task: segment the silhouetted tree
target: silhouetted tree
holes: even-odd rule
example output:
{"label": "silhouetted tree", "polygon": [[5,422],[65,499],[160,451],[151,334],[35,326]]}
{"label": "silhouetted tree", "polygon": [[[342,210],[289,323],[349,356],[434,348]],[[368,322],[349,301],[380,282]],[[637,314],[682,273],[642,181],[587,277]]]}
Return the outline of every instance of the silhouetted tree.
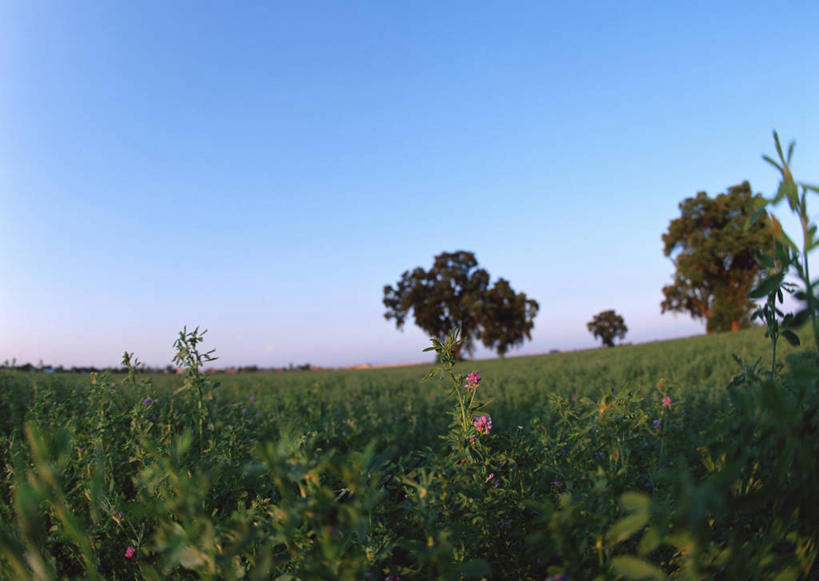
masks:
{"label": "silhouetted tree", "polygon": [[615,338],[624,339],[628,329],[622,316],[618,315],[614,310],[606,310],[594,316],[592,320],[587,323],[587,329],[592,333],[595,338],[600,338],[604,346],[609,347],[613,347]]}
{"label": "silhouetted tree", "polygon": [[402,329],[411,311],[415,324],[425,331],[442,340],[450,329],[459,325],[464,339],[463,348],[471,354],[477,339],[501,356],[505,355],[509,348],[520,344],[526,339],[531,339],[534,318],[538,310],[538,303],[522,293],[515,293],[506,279],[499,279],[491,288],[489,272],[479,267],[473,252],[457,251],[436,256],[432,267],[428,271],[420,267],[404,272],[395,287],[388,285],[384,287],[383,303],[387,310],[384,316],[388,320],[395,319],[397,328]]}

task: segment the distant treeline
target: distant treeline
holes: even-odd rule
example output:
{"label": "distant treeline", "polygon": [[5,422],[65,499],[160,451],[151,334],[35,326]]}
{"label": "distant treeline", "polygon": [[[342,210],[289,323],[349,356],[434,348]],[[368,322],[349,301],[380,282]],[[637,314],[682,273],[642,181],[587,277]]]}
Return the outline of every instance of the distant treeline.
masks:
{"label": "distant treeline", "polygon": [[[93,366],[83,367],[73,366],[69,367],[44,365],[41,361],[37,366],[27,362],[18,366],[15,359],[10,362],[6,359],[0,369],[24,372],[57,373],[77,373],[81,374],[96,373],[123,374],[128,372],[127,367],[97,367]],[[206,373],[226,373],[231,374],[246,373],[269,372],[306,371],[317,368],[308,363],[297,365],[290,364],[286,367],[260,367],[255,365],[221,368],[207,368]],[[163,367],[152,367],[144,366],[139,368],[139,373],[156,374],[176,374],[184,371],[171,365]]]}

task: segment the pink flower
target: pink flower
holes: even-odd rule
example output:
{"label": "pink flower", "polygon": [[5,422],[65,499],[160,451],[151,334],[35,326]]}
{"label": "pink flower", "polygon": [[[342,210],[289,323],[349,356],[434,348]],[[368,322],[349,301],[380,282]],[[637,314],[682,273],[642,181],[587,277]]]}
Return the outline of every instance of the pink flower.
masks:
{"label": "pink flower", "polygon": [[488,434],[492,428],[492,419],[488,416],[483,415],[481,416],[473,416],[473,424],[478,434]]}
{"label": "pink flower", "polygon": [[129,560],[135,559],[134,558],[136,554],[136,550],[132,546],[128,546],[125,551],[125,558]]}
{"label": "pink flower", "polygon": [[668,396],[664,396],[662,402],[662,407],[670,409],[672,405],[672,401],[670,397]]}
{"label": "pink flower", "polygon": [[494,478],[494,473],[490,473],[486,479],[485,478],[485,482],[488,482]]}
{"label": "pink flower", "polygon": [[481,382],[481,377],[480,373],[476,371],[473,371],[467,376],[465,388],[469,391],[472,391],[478,388]]}

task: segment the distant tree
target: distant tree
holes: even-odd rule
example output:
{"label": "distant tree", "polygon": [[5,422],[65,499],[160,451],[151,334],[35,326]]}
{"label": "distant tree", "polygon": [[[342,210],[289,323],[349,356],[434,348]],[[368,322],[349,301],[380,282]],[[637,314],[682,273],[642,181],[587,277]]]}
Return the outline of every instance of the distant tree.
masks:
{"label": "distant tree", "polygon": [[592,320],[587,323],[587,329],[592,333],[595,338],[601,339],[603,345],[607,347],[614,347],[614,342],[615,338],[624,339],[628,329],[622,316],[618,315],[614,310],[606,310],[594,316]]}
{"label": "distant tree", "polygon": [[664,299],[661,304],[661,312],[686,312],[696,319],[705,319],[707,333],[739,330],[751,325],[750,315],[755,305],[747,296],[758,280],[763,270],[754,257],[761,251],[771,252],[773,243],[770,221],[766,214],[746,229],[746,223],[755,210],[765,204],[762,196],[752,194],[750,183],[746,181],[713,198],[702,192],[679,203],[681,216],[671,221],[668,231],[662,236],[665,256],[671,257],[676,268],[673,283],[663,288]]}
{"label": "distant tree", "polygon": [[452,253],[443,253],[435,257],[433,266],[428,270],[418,267],[411,271],[405,271],[395,286],[385,285],[383,303],[386,308],[385,319],[396,321],[397,328],[402,329],[411,311],[416,325],[428,333],[443,340],[450,329],[459,325],[464,339],[462,347],[471,355],[477,339],[503,357],[510,347],[522,344],[525,339],[530,339],[535,317],[539,308],[538,303],[522,293],[515,293],[507,280],[500,278],[491,288],[489,272],[479,267],[473,252],[457,251]]}
{"label": "distant tree", "polygon": [[482,327],[480,334],[481,343],[486,347],[494,350],[503,358],[510,348],[522,345],[525,339],[531,339],[530,333],[533,326],[533,320],[537,314],[539,307],[537,302],[529,298],[523,293],[515,293],[507,280],[500,278],[495,283],[485,294],[480,314],[480,323]]}

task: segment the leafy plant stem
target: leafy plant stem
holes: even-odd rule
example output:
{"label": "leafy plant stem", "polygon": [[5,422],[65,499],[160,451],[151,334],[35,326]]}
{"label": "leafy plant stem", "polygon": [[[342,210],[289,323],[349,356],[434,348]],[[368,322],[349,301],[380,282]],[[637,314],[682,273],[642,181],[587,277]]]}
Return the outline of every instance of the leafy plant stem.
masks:
{"label": "leafy plant stem", "polygon": [[806,204],[802,203],[800,210],[800,222],[802,227],[803,237],[803,250],[802,254],[803,264],[803,272],[804,276],[803,281],[805,285],[807,296],[807,300],[812,326],[815,347],[819,352],[819,322],[816,317],[816,299],[813,290],[813,285],[810,277],[809,268],[808,253],[810,246],[810,225],[808,220]]}

